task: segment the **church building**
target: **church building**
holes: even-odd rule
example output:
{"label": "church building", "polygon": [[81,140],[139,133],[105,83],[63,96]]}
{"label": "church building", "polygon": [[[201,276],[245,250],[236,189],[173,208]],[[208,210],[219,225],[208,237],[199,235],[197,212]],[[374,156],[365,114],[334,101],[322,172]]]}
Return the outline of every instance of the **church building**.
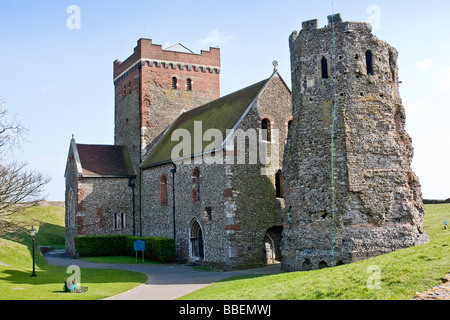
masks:
{"label": "church building", "polygon": [[74,237],[82,235],[128,234],[174,238],[176,242],[176,261],[181,262],[194,262],[226,269],[249,266],[256,266],[281,260],[280,244],[283,226],[281,211],[284,207],[281,169],[285,143],[292,118],[291,107],[291,91],[279,74],[274,61],[274,69],[268,78],[220,98],[220,49],[214,48],[197,54],[180,44],[163,49],[148,39],[140,39],[132,55],[123,62],[114,61],[115,111],[114,145],[79,144],[72,137],[66,169],[66,251],[75,256]]}

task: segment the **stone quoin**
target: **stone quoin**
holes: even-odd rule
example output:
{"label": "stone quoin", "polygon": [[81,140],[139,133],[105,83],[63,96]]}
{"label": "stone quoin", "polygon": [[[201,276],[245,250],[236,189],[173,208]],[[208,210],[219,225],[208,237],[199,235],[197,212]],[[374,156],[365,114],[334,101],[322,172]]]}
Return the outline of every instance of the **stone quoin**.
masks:
{"label": "stone quoin", "polygon": [[139,39],[133,53],[124,61],[113,61],[113,81],[115,90],[114,119],[114,145],[79,144],[72,136],[66,166],[66,249],[72,255],[77,255],[73,239],[80,235],[128,234],[175,238],[176,262],[192,262],[224,269],[243,268],[281,261],[283,270],[310,270],[344,264],[427,242],[422,226],[424,211],[419,180],[411,169],[413,151],[411,139],[405,130],[405,111],[400,99],[396,49],[374,37],[369,23],[344,22],[339,14],[328,17],[328,25],[319,29],[317,20],[303,22],[301,32],[294,31],[289,38],[291,65],[292,93],[277,70],[278,63],[274,60],[272,73],[265,79],[224,96],[220,97],[220,48],[211,48],[196,54],[180,43],[164,49],[149,39]]}

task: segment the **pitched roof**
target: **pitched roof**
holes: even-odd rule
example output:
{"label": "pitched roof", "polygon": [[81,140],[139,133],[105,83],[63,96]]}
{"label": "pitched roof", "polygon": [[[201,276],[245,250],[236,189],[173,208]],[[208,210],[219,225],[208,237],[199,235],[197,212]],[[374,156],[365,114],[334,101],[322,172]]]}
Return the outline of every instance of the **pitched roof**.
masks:
{"label": "pitched roof", "polygon": [[[227,129],[233,129],[236,124],[270,78],[252,85],[182,114],[172,125],[142,164],[142,168],[145,168],[172,161],[171,154],[174,147],[181,142],[172,140],[172,133],[177,129],[186,129],[191,135],[191,151],[194,151],[194,121],[201,121],[202,136],[209,129],[219,129],[224,140],[227,135]],[[214,141],[213,145],[210,141],[202,141],[202,151],[210,151],[222,145],[223,141]]]}
{"label": "pitched roof", "polygon": [[80,173],[84,176],[97,176],[120,177],[130,177],[135,176],[135,174],[126,146],[76,144],[77,149],[82,172]]}
{"label": "pitched roof", "polygon": [[179,43],[172,45],[162,50],[167,51],[172,51],[186,53],[193,53],[193,51],[188,48],[180,43]]}

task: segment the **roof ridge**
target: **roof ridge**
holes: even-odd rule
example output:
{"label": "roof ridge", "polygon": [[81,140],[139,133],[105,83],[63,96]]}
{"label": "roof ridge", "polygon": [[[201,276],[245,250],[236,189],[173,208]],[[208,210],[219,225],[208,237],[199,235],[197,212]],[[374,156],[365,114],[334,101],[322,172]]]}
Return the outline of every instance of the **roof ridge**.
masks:
{"label": "roof ridge", "polygon": [[[222,138],[221,145],[227,136],[226,129],[232,129],[241,118],[248,108],[259,94],[264,86],[272,77],[263,80],[231,93],[227,95],[190,110],[182,114],[172,123],[171,127],[152,149],[140,167],[145,168],[159,164],[170,162],[172,160],[170,154],[171,150],[170,146],[176,143],[167,137],[177,129],[186,129],[191,133],[189,130],[195,121],[202,121],[202,132],[212,128],[222,131]],[[205,149],[202,147],[202,154]],[[194,150],[191,147],[191,154]],[[208,140],[208,147],[210,143]]]}

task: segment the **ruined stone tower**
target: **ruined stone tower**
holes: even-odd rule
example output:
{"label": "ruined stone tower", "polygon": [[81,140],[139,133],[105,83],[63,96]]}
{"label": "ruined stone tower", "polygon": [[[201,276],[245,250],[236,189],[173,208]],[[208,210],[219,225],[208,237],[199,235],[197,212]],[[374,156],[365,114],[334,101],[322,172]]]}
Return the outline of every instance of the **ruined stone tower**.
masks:
{"label": "ruined stone tower", "polygon": [[419,180],[410,168],[413,153],[412,142],[405,130],[405,112],[399,93],[397,59],[398,53],[394,48],[376,38],[372,33],[370,23],[343,22],[339,14],[328,17],[328,26],[318,29],[318,20],[304,21],[300,33],[294,31],[289,39],[291,57],[293,120],[285,149],[283,172],[285,183],[285,204],[287,209],[283,234],[283,269],[288,270],[307,270],[333,266],[352,262],[427,242],[428,238],[422,228],[424,211]]}
{"label": "ruined stone tower", "polygon": [[219,79],[220,67],[220,49],[215,48],[196,54],[179,43],[163,50],[161,45],[153,44],[151,39],[140,39],[134,49],[134,53],[123,62],[116,60],[114,64],[115,110],[115,145],[126,145],[136,172],[144,158],[158,138],[181,113],[204,104],[220,97]]}

